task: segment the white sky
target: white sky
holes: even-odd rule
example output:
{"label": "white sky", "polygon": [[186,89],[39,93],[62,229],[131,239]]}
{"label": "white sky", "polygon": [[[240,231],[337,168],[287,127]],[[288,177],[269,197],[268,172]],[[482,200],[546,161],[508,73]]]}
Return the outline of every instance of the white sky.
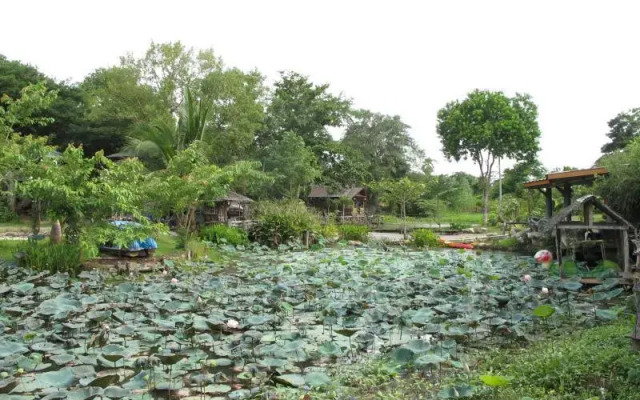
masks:
{"label": "white sky", "polygon": [[411,132],[430,157],[437,159],[436,173],[446,173],[463,170],[477,175],[477,168],[470,163],[446,163],[435,130],[436,112],[449,101],[462,97],[475,88],[530,93],[539,107],[539,121],[542,132],[540,158],[546,167],[589,167],[599,157],[601,145],[606,142],[607,121],[623,110],[640,106],[639,52],[640,2],[628,1],[430,1],[290,1],[80,1],[19,1],[3,1],[0,54],[36,65],[42,72],[60,79],[81,80],[95,68],[116,64],[119,56],[129,51],[140,56],[150,43],[179,40],[188,46],[214,49],[227,65],[248,69],[256,68],[272,80],[280,70],[293,70],[310,76],[315,83],[329,82],[333,90],[353,99],[355,106],[389,114],[397,114],[412,127]]}

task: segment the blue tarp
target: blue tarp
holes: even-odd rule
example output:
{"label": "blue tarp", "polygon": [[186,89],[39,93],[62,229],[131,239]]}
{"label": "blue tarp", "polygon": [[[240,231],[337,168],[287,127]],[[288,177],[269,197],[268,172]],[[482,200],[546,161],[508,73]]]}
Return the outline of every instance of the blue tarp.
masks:
{"label": "blue tarp", "polygon": [[[158,248],[156,240],[152,238],[147,238],[143,240],[136,240],[130,244],[127,250],[132,251],[149,250],[153,250]],[[132,221],[115,220],[110,222],[112,224],[118,227],[122,227],[127,225],[140,226],[140,224]]]}

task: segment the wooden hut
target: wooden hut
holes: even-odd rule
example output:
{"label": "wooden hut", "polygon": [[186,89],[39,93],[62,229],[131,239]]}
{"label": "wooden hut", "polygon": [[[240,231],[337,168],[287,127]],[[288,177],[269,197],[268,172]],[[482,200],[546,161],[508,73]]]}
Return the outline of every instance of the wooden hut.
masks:
{"label": "wooden hut", "polygon": [[340,213],[340,217],[344,219],[352,219],[360,217],[364,218],[367,206],[367,192],[365,187],[354,187],[331,193],[326,186],[320,185],[314,185],[311,189],[308,199],[308,205],[328,213],[332,206],[332,202],[342,198],[351,200],[348,204],[341,204],[339,207]]}
{"label": "wooden hut", "polygon": [[[563,254],[574,257],[577,251],[583,248],[596,246],[600,249],[602,258],[606,259],[608,254],[615,252],[619,265],[623,272],[623,278],[632,279],[630,257],[630,235],[636,236],[637,232],[635,227],[608,206],[600,201],[592,194],[579,198],[559,211],[544,224],[542,232],[555,233],[556,253],[558,264],[562,268]],[[594,209],[600,210],[605,220],[597,223],[594,219]],[[578,221],[573,219],[573,214],[582,214]],[[592,238],[592,233],[598,238]]]}
{"label": "wooden hut", "polygon": [[251,216],[250,210],[250,206],[253,200],[245,196],[235,192],[229,191],[226,196],[220,197],[213,200],[212,205],[205,206],[203,210],[204,222],[206,224],[216,223],[233,224],[235,223],[249,220]]}

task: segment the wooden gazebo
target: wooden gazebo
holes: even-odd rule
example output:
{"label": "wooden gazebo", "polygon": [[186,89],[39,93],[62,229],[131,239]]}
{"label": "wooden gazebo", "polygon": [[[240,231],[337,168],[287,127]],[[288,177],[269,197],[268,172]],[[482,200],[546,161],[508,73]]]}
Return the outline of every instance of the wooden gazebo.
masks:
{"label": "wooden gazebo", "polygon": [[[623,278],[632,279],[630,258],[629,235],[637,236],[637,231],[633,225],[593,195],[588,195],[580,198],[558,212],[543,225],[543,231],[549,233],[555,232],[556,254],[558,263],[562,275],[562,263],[563,251],[572,249],[572,246],[563,245],[563,232],[568,231],[577,231],[579,237],[584,240],[577,241],[573,246],[578,245],[582,246],[596,243],[602,248],[603,258],[606,246],[613,243],[611,247],[615,248],[618,262],[623,272]],[[594,217],[594,209],[599,210],[605,218],[603,222],[595,222]],[[587,232],[597,232],[602,239],[595,240],[585,237]],[[578,220],[573,219],[573,213],[581,213],[582,217]]]}
{"label": "wooden gazebo", "polygon": [[225,196],[219,197],[214,199],[211,205],[206,206],[203,210],[205,224],[214,223],[228,223],[236,221],[244,221],[250,219],[250,204],[253,203],[253,200],[245,196],[230,190]]}
{"label": "wooden gazebo", "polygon": [[553,187],[563,194],[563,207],[568,207],[571,203],[573,191],[571,186],[580,185],[592,185],[596,178],[608,175],[608,170],[603,167],[593,167],[595,168],[557,172],[547,174],[545,179],[528,182],[524,184],[525,188],[533,190],[539,190],[545,195],[546,203],[546,217],[551,218],[553,214],[553,204],[552,195]]}

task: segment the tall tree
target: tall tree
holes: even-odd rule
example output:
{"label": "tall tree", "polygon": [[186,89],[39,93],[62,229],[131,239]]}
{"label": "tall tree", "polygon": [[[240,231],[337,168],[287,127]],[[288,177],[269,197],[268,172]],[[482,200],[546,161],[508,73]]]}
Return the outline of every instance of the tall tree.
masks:
{"label": "tall tree", "polygon": [[[63,81],[59,82],[52,79],[38,71],[35,67],[12,60],[0,55],[0,97],[7,96],[14,99],[19,98],[24,88],[30,85],[42,84],[49,90],[58,94],[47,107],[36,110],[30,115],[34,118],[48,119],[46,126],[38,123],[33,123],[26,122],[20,126],[20,134],[33,134],[39,136],[48,136],[51,143],[62,146],[78,141],[86,127],[85,116],[85,106],[82,92],[78,86]],[[0,107],[6,108],[7,103]]]}
{"label": "tall tree", "polygon": [[212,49],[201,50],[197,52],[192,48],[185,47],[180,41],[176,42],[158,43],[152,42],[144,57],[135,59],[131,54],[121,58],[121,66],[131,67],[137,70],[140,75],[141,83],[148,85],[159,95],[167,109],[173,114],[177,113],[182,101],[186,98],[183,92],[187,87],[195,91],[201,79],[210,73],[221,69],[222,63],[220,59],[216,57]]}
{"label": "tall tree", "polygon": [[359,150],[346,145],[343,142],[328,142],[322,152],[319,156],[319,163],[322,170],[321,180],[326,185],[337,191],[349,187],[360,186],[372,180],[372,176],[370,170],[371,163],[363,155]]}
{"label": "tall tree", "polygon": [[302,138],[306,146],[310,147],[319,153],[327,142],[331,141],[331,135],[326,128],[341,126],[348,116],[350,101],[340,95],[336,96],[330,93],[328,84],[317,85],[309,81],[307,77],[294,72],[281,72],[281,79],[275,83],[275,90],[267,110],[266,125],[258,137],[258,142],[263,148],[278,140],[287,132],[292,132]]}
{"label": "tall tree", "polygon": [[141,83],[141,75],[137,69],[129,66],[98,69],[86,77],[80,86],[84,94],[87,107],[87,117],[88,126],[83,135],[76,140],[83,145],[88,153],[102,148],[107,155],[117,152],[126,143],[126,138],[134,128],[140,125],[170,120],[171,116],[165,107],[160,97],[156,95],[150,86]]}
{"label": "tall tree", "polygon": [[272,189],[275,196],[280,197],[298,198],[301,195],[303,188],[311,184],[320,174],[314,154],[309,148],[305,146],[304,140],[299,136],[292,132],[287,132],[279,140],[269,147],[269,156],[263,160],[265,171],[272,173],[275,177],[275,182]]}
{"label": "tall tree", "polygon": [[201,96],[210,103],[211,109],[205,134],[206,140],[210,145],[211,157],[216,164],[223,165],[251,157],[255,157],[255,138],[258,131],[263,127],[264,119],[264,98],[266,90],[263,84],[264,77],[256,70],[246,73],[238,69],[233,69],[214,71],[205,76],[200,87]]}
{"label": "tall tree", "polygon": [[363,158],[368,164],[368,168],[373,180],[380,180],[385,178],[396,179],[407,175],[413,166],[421,166],[424,159],[424,154],[407,131],[411,128],[401,120],[399,116],[389,116],[364,110],[360,110],[353,113],[353,118],[349,123],[342,141],[343,144],[361,153]]}
{"label": "tall tree", "polygon": [[607,135],[611,141],[602,146],[601,151],[604,153],[610,153],[622,149],[634,138],[640,135],[640,108],[635,108],[619,114],[608,122],[608,125],[610,129]]}
{"label": "tall tree", "polygon": [[496,159],[509,158],[521,160],[533,158],[539,149],[538,142],[540,131],[537,121],[537,107],[528,94],[518,94],[510,99],[501,92],[475,90],[469,94],[465,100],[450,102],[438,112],[437,131],[443,145],[443,153],[447,158],[457,160],[470,158],[479,166],[483,187],[483,218],[485,225],[488,220],[489,197],[492,173]]}

